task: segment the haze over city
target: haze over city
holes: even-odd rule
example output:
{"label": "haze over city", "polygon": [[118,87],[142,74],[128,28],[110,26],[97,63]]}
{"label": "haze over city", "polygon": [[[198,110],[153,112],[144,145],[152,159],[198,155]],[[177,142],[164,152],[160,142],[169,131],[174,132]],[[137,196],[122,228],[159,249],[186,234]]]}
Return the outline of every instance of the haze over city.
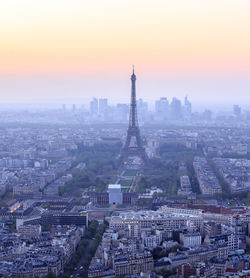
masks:
{"label": "haze over city", "polygon": [[35,1],[27,0],[19,1],[11,0],[1,2],[0,21],[0,103],[14,103],[86,103],[93,97],[107,97],[112,102],[129,102],[130,85],[128,80],[134,63],[137,75],[137,96],[153,103],[156,98],[165,97],[169,99],[175,97],[183,99],[187,94],[193,104],[203,106],[221,105],[231,107],[234,103],[249,107],[250,77],[250,2],[246,0],[235,1],[231,0],[191,0],[163,1],[157,0],[141,1],[89,0],[83,1],[53,0]]}
{"label": "haze over city", "polygon": [[250,278],[250,0],[5,0],[0,3],[0,278]]}

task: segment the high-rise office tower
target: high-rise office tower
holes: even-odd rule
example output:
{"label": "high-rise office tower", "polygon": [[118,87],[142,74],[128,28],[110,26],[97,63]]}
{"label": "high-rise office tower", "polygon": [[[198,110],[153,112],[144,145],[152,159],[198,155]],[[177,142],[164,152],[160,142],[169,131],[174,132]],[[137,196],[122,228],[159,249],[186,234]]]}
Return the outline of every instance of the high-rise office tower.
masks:
{"label": "high-rise office tower", "polygon": [[148,103],[144,101],[140,98],[137,102],[138,116],[139,123],[140,122],[144,122],[146,119],[148,115]]}
{"label": "high-rise office tower", "polygon": [[90,103],[90,111],[92,115],[94,115],[98,114],[98,100],[95,98],[94,97]]}
{"label": "high-rise office tower", "polygon": [[202,119],[204,119],[206,121],[211,121],[212,117],[212,113],[211,110],[205,110],[202,114]]}
{"label": "high-rise office tower", "polygon": [[191,114],[192,110],[192,105],[190,101],[189,101],[187,96],[185,96],[184,103],[184,109],[187,114]]}
{"label": "high-rise office tower", "polygon": [[171,119],[176,120],[180,120],[182,117],[182,108],[181,101],[174,97],[172,100],[170,107],[171,105]]}
{"label": "high-rise office tower", "polygon": [[99,99],[99,114],[104,115],[107,113],[108,107],[108,99],[106,98],[103,98]]}
{"label": "high-rise office tower", "polygon": [[169,103],[166,97],[161,97],[159,101],[158,99],[155,103],[155,110],[156,116],[162,120],[166,119],[168,115],[169,107]]}
{"label": "high-rise office tower", "polygon": [[240,117],[241,115],[241,107],[238,105],[234,105],[233,108],[234,115],[237,117]]}

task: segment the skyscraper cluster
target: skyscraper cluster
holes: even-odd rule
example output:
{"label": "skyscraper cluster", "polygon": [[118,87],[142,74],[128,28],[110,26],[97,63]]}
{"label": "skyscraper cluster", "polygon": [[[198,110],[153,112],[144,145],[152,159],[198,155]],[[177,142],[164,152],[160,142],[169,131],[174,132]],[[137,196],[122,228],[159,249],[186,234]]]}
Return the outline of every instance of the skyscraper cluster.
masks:
{"label": "skyscraper cluster", "polygon": [[[164,123],[166,121],[226,121],[230,122],[235,121],[250,120],[250,112],[235,104],[229,111],[213,111],[209,109],[205,109],[202,111],[193,111],[192,103],[186,95],[183,101],[175,97],[169,100],[166,96],[156,100],[153,106],[141,98],[137,99],[136,103],[138,120],[140,124],[156,122]],[[94,98],[90,101],[89,105],[63,104],[62,107],[63,114],[68,120],[72,117],[81,121],[92,122],[126,123],[129,121],[129,103],[119,103],[111,105],[108,98]]]}
{"label": "skyscraper cluster", "polygon": [[[144,122],[150,120],[162,121],[167,120],[187,120],[191,118],[192,109],[192,105],[186,96],[183,105],[180,100],[174,97],[170,103],[166,97],[163,97],[155,101],[155,107],[154,111],[149,111],[149,104],[141,98],[137,100],[138,118],[139,122]],[[108,103],[108,99],[104,98],[96,99],[98,98],[93,98],[90,103],[90,114],[95,117],[103,117],[104,120],[106,120],[114,118],[118,121],[122,122],[128,120],[129,112],[129,108],[128,104],[119,103],[114,106],[110,106]]]}
{"label": "skyscraper cluster", "polygon": [[96,115],[105,115],[108,111],[108,100],[107,98],[103,98],[97,99],[98,98],[93,98],[91,102],[90,103],[90,110],[91,114]]}
{"label": "skyscraper cluster", "polygon": [[191,117],[192,109],[192,105],[191,103],[186,96],[184,100],[184,104],[182,105],[181,101],[178,99],[174,97],[170,103],[166,97],[161,98],[155,102],[155,115],[156,119],[161,120],[175,120],[188,119]]}

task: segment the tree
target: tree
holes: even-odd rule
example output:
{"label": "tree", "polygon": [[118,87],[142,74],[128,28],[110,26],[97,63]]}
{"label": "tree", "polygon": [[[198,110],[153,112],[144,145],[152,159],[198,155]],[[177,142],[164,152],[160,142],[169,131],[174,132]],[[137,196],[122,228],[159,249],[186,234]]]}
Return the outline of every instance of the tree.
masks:
{"label": "tree", "polygon": [[56,278],[56,274],[55,273],[50,271],[50,273],[49,271],[46,277],[47,278]]}

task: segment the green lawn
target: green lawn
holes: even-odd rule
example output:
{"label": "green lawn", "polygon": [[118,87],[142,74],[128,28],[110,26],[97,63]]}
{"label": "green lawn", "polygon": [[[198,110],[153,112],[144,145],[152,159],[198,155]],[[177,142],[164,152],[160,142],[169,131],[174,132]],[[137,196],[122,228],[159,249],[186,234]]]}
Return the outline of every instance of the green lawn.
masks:
{"label": "green lawn", "polygon": [[122,192],[129,192],[129,188],[127,187],[123,187],[121,188]]}
{"label": "green lawn", "polygon": [[137,172],[137,170],[131,170],[133,169],[129,170],[126,170],[123,175],[124,176],[136,176]]}
{"label": "green lawn", "polygon": [[121,186],[122,187],[130,187],[132,184],[132,179],[130,180],[120,180],[119,183]]}

